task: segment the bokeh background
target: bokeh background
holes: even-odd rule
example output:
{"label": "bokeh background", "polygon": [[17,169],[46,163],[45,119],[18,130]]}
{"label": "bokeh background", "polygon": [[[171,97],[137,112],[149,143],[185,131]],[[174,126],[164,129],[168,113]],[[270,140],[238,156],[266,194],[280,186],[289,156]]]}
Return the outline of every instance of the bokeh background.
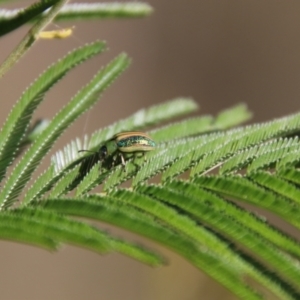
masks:
{"label": "bokeh background", "polygon": [[[265,121],[298,111],[300,107],[299,99],[300,93],[300,1],[267,0],[263,1],[247,0],[200,1],[196,0],[148,0],[155,10],[149,18],[132,20],[112,20],[56,23],[61,27],[76,26],[73,38],[56,41],[39,41],[34,47],[0,82],[1,99],[0,118],[2,122],[24,89],[50,64],[74,48],[97,39],[107,40],[110,50],[79,67],[58,84],[48,95],[46,100],[36,113],[36,117],[51,118],[70,98],[76,91],[91,79],[98,69],[119,53],[125,51],[133,58],[133,64],[105,93],[97,105],[89,112],[79,119],[57,143],[53,153],[74,138],[82,136],[127,116],[141,108],[180,96],[192,96],[201,106],[199,114],[216,113],[220,110],[240,102],[245,102],[254,113],[254,121]],[[72,299],[153,300],[236,299],[231,294],[175,254],[147,240],[141,240],[147,245],[164,253],[169,259],[169,266],[154,269],[117,254],[102,256],[70,246],[64,246],[58,253],[51,253],[29,246],[8,242],[0,242],[0,281],[1,299]],[[0,62],[6,57],[28,30],[29,25],[1,39]],[[100,223],[103,228],[136,241],[137,237]],[[33,1],[15,1],[9,8],[18,3],[25,5]],[[46,167],[49,163],[50,155],[43,160]]]}

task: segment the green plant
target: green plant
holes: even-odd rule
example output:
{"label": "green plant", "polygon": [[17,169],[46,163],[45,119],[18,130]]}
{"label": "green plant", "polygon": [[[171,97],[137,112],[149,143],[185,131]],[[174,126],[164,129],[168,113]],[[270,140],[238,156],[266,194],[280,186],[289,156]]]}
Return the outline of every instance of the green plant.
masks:
{"label": "green plant", "polygon": [[[192,99],[178,99],[142,110],[128,118],[96,132],[83,143],[79,140],[73,141],[53,157],[50,167],[30,186],[28,182],[41,160],[66,128],[81,114],[93,105],[102,93],[129,64],[127,54],[121,54],[95,75],[46,126],[37,125],[33,131],[27,131],[34,111],[51,87],[78,64],[105,50],[105,42],[95,42],[74,50],[46,70],[22,95],[12,110],[0,132],[0,180],[2,180],[0,194],[0,238],[27,243],[53,250],[61,243],[71,243],[100,253],[117,251],[154,266],[165,262],[160,255],[141,246],[113,236],[91,225],[86,221],[77,221],[74,217],[104,221],[150,238],[175,251],[240,297],[246,299],[262,299],[256,288],[261,285],[281,299],[299,299],[300,270],[299,266],[300,250],[299,242],[269,223],[263,218],[243,208],[240,204],[247,203],[271,212],[299,229],[300,195],[299,149],[300,113],[262,124],[239,126],[251,116],[243,104],[221,112],[217,117],[205,116],[185,119],[148,132],[158,144],[157,150],[147,153],[147,160],[132,159],[127,162],[125,172],[120,164],[110,169],[100,162],[97,153],[78,154],[79,149],[95,151],[115,134],[127,130],[139,130],[191,112],[198,108]],[[72,5],[64,6],[67,1],[39,1],[14,17],[3,12],[0,16],[0,34],[4,35],[30,21],[34,22],[32,28],[17,48],[0,67],[2,77],[32,45],[43,28],[53,20],[113,16],[119,17],[147,15],[152,9],[145,4],[132,3],[120,5],[108,4],[95,7],[85,5],[80,12],[72,10]],[[29,147],[23,152],[17,150],[29,143]],[[131,188],[120,188],[124,182],[128,182]],[[154,177],[158,183],[149,184],[149,180]],[[92,192],[99,185],[102,193]],[[7,168],[16,160],[17,164],[11,169]],[[48,14],[41,13],[51,6]]]}

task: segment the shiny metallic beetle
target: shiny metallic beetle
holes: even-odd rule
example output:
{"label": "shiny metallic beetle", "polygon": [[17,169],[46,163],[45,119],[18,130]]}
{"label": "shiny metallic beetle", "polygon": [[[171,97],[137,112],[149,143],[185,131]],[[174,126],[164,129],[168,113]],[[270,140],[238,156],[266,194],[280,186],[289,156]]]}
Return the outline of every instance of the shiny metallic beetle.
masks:
{"label": "shiny metallic beetle", "polygon": [[[125,166],[125,158],[135,155],[139,154],[143,155],[147,152],[155,149],[156,145],[150,136],[142,132],[122,132],[115,135],[102,146],[100,148],[98,153],[99,157],[98,158],[103,162],[106,167],[114,165],[119,157],[123,166]],[[87,151],[88,152],[92,152],[87,150],[80,150],[79,152]]]}
{"label": "shiny metallic beetle", "polygon": [[125,157],[131,156],[136,153],[142,154],[143,156],[145,152],[151,151],[155,149],[156,145],[150,136],[142,132],[122,132],[113,136],[113,138],[100,148],[100,156],[104,161],[108,157],[113,156],[117,153],[120,157],[123,166],[125,166]]}

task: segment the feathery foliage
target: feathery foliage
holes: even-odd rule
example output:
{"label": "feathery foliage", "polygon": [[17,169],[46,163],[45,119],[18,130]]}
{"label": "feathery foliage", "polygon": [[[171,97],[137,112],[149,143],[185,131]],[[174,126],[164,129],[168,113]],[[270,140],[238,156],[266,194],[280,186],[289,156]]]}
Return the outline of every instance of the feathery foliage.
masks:
{"label": "feathery foliage", "polygon": [[[63,242],[86,248],[101,254],[116,251],[152,266],[164,264],[166,260],[159,254],[136,243],[112,235],[90,224],[88,220],[96,220],[114,225],[155,241],[175,251],[242,299],[260,299],[265,295],[262,289],[281,299],[300,299],[300,243],[287,232],[269,222],[263,215],[266,210],[300,230],[300,190],[299,151],[300,113],[264,123],[242,126],[252,116],[244,104],[224,110],[215,116],[208,115],[189,118],[184,116],[197,110],[198,106],[192,99],[182,97],[141,110],[126,118],[84,137],[70,142],[53,156],[49,167],[31,183],[30,178],[59,136],[82,114],[94,105],[102,94],[128,66],[130,61],[126,54],[120,54],[99,71],[56,115],[52,120],[35,125],[32,131],[28,130],[34,112],[50,89],[77,65],[105,50],[105,42],[95,42],[76,49],[51,66],[28,87],[13,107],[0,132],[0,238],[33,245],[53,251]],[[0,35],[4,35],[26,23],[34,23],[25,38],[30,43],[17,49],[0,68],[0,75],[4,75],[32,45],[38,34],[51,20],[139,17],[152,13],[152,8],[144,3],[68,4],[61,8],[67,1],[47,1],[38,2],[24,10],[0,10]],[[111,155],[105,156],[103,150],[116,140],[115,135],[121,132],[146,130],[156,143],[155,149],[141,157],[132,153],[132,149],[127,144],[126,165],[122,166],[121,149],[117,147]],[[256,214],[257,207],[262,210],[261,215]]]}

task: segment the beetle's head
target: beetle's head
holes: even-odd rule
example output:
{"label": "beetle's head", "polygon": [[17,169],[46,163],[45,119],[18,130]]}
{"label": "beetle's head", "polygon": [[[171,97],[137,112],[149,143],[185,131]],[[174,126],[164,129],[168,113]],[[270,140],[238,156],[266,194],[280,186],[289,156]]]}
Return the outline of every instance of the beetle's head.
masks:
{"label": "beetle's head", "polygon": [[99,151],[101,160],[105,159],[106,158],[108,153],[107,148],[105,145],[101,147]]}

